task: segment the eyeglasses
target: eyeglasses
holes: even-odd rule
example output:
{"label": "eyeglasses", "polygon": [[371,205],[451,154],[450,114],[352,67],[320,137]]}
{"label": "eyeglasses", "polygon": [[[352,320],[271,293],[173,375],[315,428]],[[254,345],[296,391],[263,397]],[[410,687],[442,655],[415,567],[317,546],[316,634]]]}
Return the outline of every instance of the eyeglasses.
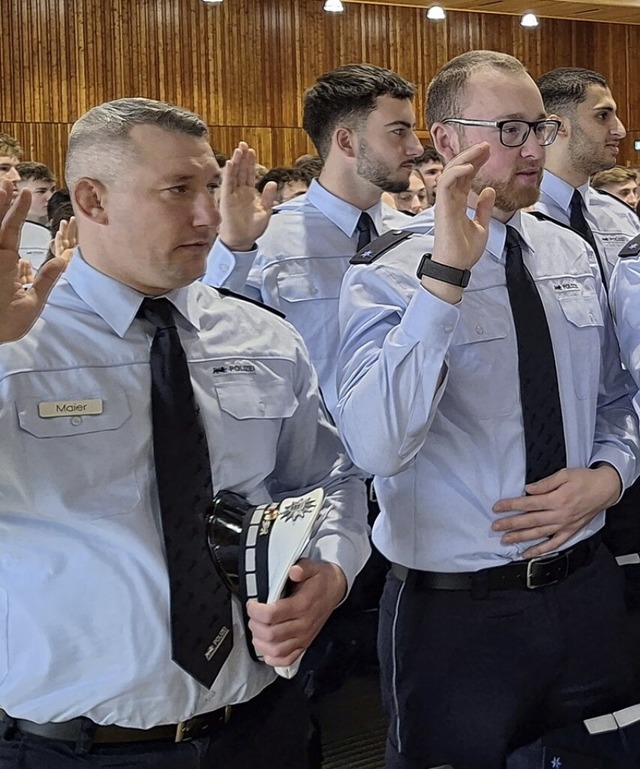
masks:
{"label": "eyeglasses", "polygon": [[458,119],[450,118],[442,121],[442,123],[454,123],[466,126],[492,127],[498,129],[501,145],[508,147],[518,147],[524,145],[532,130],[540,146],[548,146],[555,141],[560,125],[560,121],[547,119],[534,121],[526,121],[517,119],[494,121],[467,119]]}

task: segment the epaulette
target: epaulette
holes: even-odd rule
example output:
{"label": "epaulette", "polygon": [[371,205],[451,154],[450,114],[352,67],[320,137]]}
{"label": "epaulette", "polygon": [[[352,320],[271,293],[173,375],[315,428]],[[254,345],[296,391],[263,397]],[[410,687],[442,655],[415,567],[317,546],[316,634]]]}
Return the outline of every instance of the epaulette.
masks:
{"label": "epaulette", "polygon": [[587,242],[583,235],[575,229],[568,224],[557,220],[550,216],[542,212],[535,210],[530,211],[525,212],[531,215],[540,221],[546,221],[572,232],[580,237]]}
{"label": "epaulette", "polygon": [[413,233],[403,230],[395,229],[389,231],[372,241],[366,246],[356,253],[350,260],[350,264],[354,265],[371,264],[394,246],[411,237]]}
{"label": "epaulette", "polygon": [[640,235],[638,235],[630,240],[621,250],[618,255],[620,258],[637,257],[640,253]]}
{"label": "epaulette", "polygon": [[594,192],[595,192],[603,196],[606,196],[614,200],[631,211],[637,216],[636,208],[635,209],[627,203],[608,191],[601,189],[592,188]]}
{"label": "epaulette", "polygon": [[230,296],[247,302],[270,312],[284,319],[286,318],[286,315],[278,310],[260,301],[235,292],[223,287],[217,287],[216,289],[222,296]]}

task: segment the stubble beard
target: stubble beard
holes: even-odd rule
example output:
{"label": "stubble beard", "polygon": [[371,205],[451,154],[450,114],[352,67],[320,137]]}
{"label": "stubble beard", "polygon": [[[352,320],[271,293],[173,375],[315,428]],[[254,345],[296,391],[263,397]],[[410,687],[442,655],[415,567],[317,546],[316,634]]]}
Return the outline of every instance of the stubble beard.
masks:
{"label": "stubble beard", "polygon": [[388,166],[369,152],[369,147],[365,141],[361,139],[361,143],[356,161],[356,173],[363,178],[383,191],[391,193],[400,193],[408,190],[410,185],[409,174],[407,174],[406,180],[390,178],[391,171]]}
{"label": "stubble beard", "polygon": [[606,159],[604,155],[605,149],[597,146],[595,142],[587,140],[584,134],[580,129],[573,126],[572,131],[571,140],[568,147],[568,154],[571,167],[585,176],[589,177],[596,173],[613,168],[616,164],[616,158]]}

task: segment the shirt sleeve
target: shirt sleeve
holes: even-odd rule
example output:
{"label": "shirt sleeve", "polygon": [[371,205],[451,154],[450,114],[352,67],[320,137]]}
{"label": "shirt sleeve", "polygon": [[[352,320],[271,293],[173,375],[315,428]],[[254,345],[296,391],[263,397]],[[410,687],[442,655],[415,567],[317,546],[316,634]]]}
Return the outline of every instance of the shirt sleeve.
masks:
{"label": "shirt sleeve", "polygon": [[[637,259],[618,261],[623,270],[616,268],[610,290],[610,307],[601,282],[596,280],[604,318],[601,373],[593,454],[590,463],[606,462],[617,469],[624,488],[628,487],[638,475],[639,444],[638,435],[638,420],[632,404],[638,405],[637,389],[640,378],[640,369],[638,365],[638,353],[640,349],[640,314],[637,299],[630,290],[629,279],[637,283],[640,276]],[[612,311],[619,319],[620,346],[615,332]],[[637,264],[628,272],[626,268],[627,261],[632,261]],[[626,370],[619,364],[622,357]]]}
{"label": "shirt sleeve", "polygon": [[304,344],[300,338],[300,349],[295,383],[298,405],[293,415],[284,421],[279,441],[275,468],[270,480],[270,493],[277,502],[290,495],[293,488],[299,495],[322,486],[326,496],[319,523],[313,535],[309,557],[337,564],[345,574],[349,590],[355,577],[364,565],[370,553],[368,533],[366,493],[363,474],[349,459],[341,443],[337,432],[326,412],[319,393],[315,371],[310,362]]}
{"label": "shirt sleeve", "polygon": [[252,284],[248,278],[258,254],[257,248],[246,252],[235,252],[228,249],[221,240],[217,239],[208,256],[206,272],[202,279],[204,283],[215,288],[223,287],[253,299],[262,300],[261,293],[258,287]]}
{"label": "shirt sleeve", "polygon": [[422,288],[417,279],[378,265],[350,268],[342,285],[340,304],[341,339],[338,360],[338,426],[345,445],[355,463],[371,474],[389,477],[403,470],[424,445],[434,413],[446,384],[447,354],[459,317],[459,308],[439,299]]}

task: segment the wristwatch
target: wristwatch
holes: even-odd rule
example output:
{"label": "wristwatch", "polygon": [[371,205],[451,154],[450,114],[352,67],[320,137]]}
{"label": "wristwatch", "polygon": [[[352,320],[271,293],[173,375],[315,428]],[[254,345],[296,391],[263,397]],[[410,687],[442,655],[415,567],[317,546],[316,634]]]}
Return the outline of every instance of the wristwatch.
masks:
{"label": "wristwatch", "polygon": [[460,269],[437,262],[432,261],[432,254],[426,253],[422,258],[418,267],[417,272],[418,279],[425,276],[456,286],[464,288],[468,285],[471,274],[470,270]]}

